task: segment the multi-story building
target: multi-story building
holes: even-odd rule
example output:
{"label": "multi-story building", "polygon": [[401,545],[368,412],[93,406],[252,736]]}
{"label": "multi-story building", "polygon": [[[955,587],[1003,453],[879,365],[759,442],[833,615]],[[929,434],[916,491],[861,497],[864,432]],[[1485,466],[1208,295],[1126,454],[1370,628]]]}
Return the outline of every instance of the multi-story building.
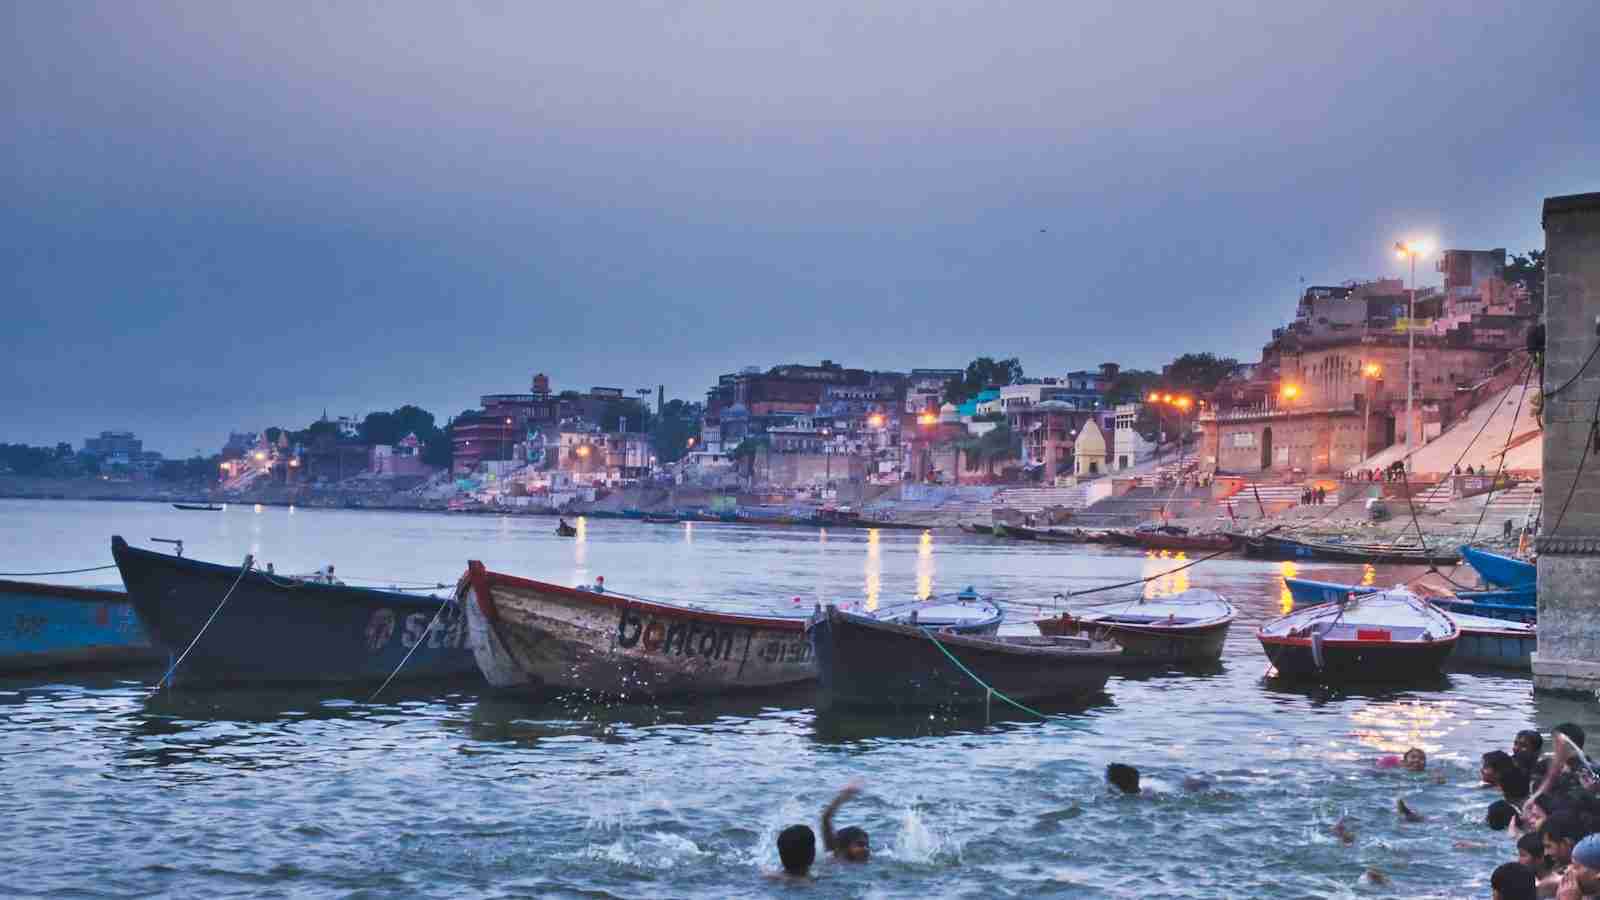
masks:
{"label": "multi-story building", "polygon": [[456,418],[450,428],[453,447],[454,469],[458,474],[469,473],[484,461],[508,461],[529,462],[545,445],[533,436],[547,433],[552,439],[563,423],[582,422],[598,427],[616,423],[622,431],[641,431],[645,424],[645,408],[641,398],[626,395],[621,388],[595,387],[586,393],[575,391],[552,393],[548,376],[539,372],[532,379],[532,390],[526,393],[489,394],[480,397],[480,408]]}
{"label": "multi-story building", "polygon": [[126,465],[138,460],[143,452],[142,443],[131,431],[102,431],[98,437],[87,438],[83,443],[83,453],[96,457],[105,462]]}

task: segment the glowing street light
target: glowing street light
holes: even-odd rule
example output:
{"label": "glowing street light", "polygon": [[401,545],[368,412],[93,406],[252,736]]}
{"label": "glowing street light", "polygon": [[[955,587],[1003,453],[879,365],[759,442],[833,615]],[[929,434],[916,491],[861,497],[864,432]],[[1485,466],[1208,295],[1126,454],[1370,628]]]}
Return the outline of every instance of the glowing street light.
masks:
{"label": "glowing street light", "polygon": [[1377,378],[1381,376],[1382,370],[1378,364],[1374,363],[1367,363],[1362,370],[1363,375],[1369,378]]}
{"label": "glowing street light", "polygon": [[261,451],[256,451],[254,454],[254,459],[258,462],[264,461],[266,458],[265,453]]}
{"label": "glowing street light", "polygon": [[937,421],[937,417],[933,414],[928,412],[924,412],[917,417],[917,421],[919,425],[927,426],[935,424]]}
{"label": "glowing street light", "polygon": [[882,428],[885,422],[884,416],[880,414],[872,414],[868,419],[869,426],[875,428]]}
{"label": "glowing street light", "polygon": [[1411,283],[1409,295],[1407,331],[1408,339],[1408,351],[1406,373],[1407,399],[1406,416],[1406,427],[1407,449],[1405,460],[1407,471],[1411,468],[1411,457],[1414,450],[1414,434],[1416,430],[1413,410],[1415,377],[1414,368],[1415,305],[1416,295],[1415,274],[1417,256],[1426,251],[1426,246],[1419,242],[1396,242],[1394,246],[1398,258],[1410,260]]}
{"label": "glowing street light", "polygon": [[[1370,416],[1372,404],[1371,390],[1366,392],[1363,432],[1363,441],[1361,458],[1363,463],[1369,454]],[[1382,367],[1375,362],[1369,362],[1362,367],[1361,371],[1364,378],[1375,380],[1381,379],[1382,373]]]}
{"label": "glowing street light", "polygon": [[1280,391],[1281,397],[1286,400],[1293,400],[1300,395],[1300,388],[1292,384],[1283,385]]}

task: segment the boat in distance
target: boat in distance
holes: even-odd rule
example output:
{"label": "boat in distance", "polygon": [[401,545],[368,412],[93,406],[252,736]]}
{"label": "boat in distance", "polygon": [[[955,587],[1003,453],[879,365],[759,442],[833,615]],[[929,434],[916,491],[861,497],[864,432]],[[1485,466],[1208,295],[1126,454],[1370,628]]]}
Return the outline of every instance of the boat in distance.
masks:
{"label": "boat in distance", "polygon": [[119,588],[80,587],[0,580],[0,620],[10,627],[0,631],[0,673],[48,669],[105,668],[161,663],[168,655],[153,645],[139,622],[126,593]]}
{"label": "boat in distance", "polygon": [[1275,560],[1293,560],[1310,559],[1335,562],[1407,564],[1428,565],[1452,565],[1460,561],[1459,553],[1438,548],[1408,545],[1343,543],[1332,541],[1301,540],[1277,535],[1265,534],[1257,536],[1240,538],[1245,556]]}
{"label": "boat in distance", "polygon": [[393,673],[396,680],[479,678],[474,657],[466,645],[466,624],[459,607],[435,597],[355,587],[331,581],[300,579],[249,568],[208,563],[130,546],[120,535],[112,538],[112,554],[127,587],[130,602],[154,645],[174,660],[194,643],[174,677],[178,684],[381,682]]}
{"label": "boat in distance", "polygon": [[1256,636],[1280,678],[1334,681],[1396,681],[1437,674],[1460,637],[1460,628],[1450,616],[1407,590],[1394,589],[1358,595],[1297,610],[1261,625]]}
{"label": "boat in distance", "polygon": [[[1445,610],[1460,628],[1460,638],[1446,662],[1453,665],[1494,667],[1531,671],[1531,653],[1536,649],[1537,631],[1535,623],[1480,615],[1472,612],[1476,605],[1439,597],[1427,597],[1428,602]],[[1351,594],[1373,593],[1382,589],[1371,585],[1354,585],[1286,577],[1285,582],[1295,603],[1311,605],[1336,601]]]}
{"label": "boat in distance", "polygon": [[804,618],[728,613],[625,595],[597,585],[572,588],[491,571],[478,561],[471,561],[456,590],[457,601],[466,609],[471,648],[491,686],[539,694],[580,691],[609,696],[710,695],[810,682],[817,675],[811,649],[804,636]]}
{"label": "boat in distance", "polygon": [[223,507],[216,504],[196,504],[176,503],[171,504],[176,510],[191,511],[222,511]]}
{"label": "boat in distance", "polygon": [[818,665],[820,707],[852,706],[918,708],[989,704],[992,700],[989,688],[1021,703],[1053,700],[1084,701],[1101,693],[1109,676],[1118,669],[1123,649],[1115,643],[1086,637],[988,636],[939,633],[930,628],[888,622],[843,611],[832,605],[818,609],[806,624],[806,633]]}
{"label": "boat in distance", "polygon": [[1190,589],[1174,596],[1105,604],[1062,613],[1056,617],[1035,621],[1041,633],[1047,635],[1101,634],[1122,646],[1126,656],[1151,662],[1185,664],[1214,663],[1220,660],[1230,627],[1237,615],[1237,609],[1219,593],[1205,589]]}

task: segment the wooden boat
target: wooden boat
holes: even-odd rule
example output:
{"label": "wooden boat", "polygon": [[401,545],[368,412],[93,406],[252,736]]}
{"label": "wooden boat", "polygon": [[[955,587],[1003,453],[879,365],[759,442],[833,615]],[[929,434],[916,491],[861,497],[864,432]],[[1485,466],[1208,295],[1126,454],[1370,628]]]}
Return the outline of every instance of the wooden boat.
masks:
{"label": "wooden boat", "polygon": [[988,535],[993,535],[995,528],[991,525],[986,525],[974,523],[970,524],[963,523],[959,526],[962,531],[973,534]]}
{"label": "wooden boat", "polygon": [[1174,663],[1213,663],[1220,660],[1228,632],[1238,610],[1226,599],[1212,590],[1192,589],[1170,597],[1137,600],[1081,610],[1075,615],[1064,611],[1060,616],[1036,621],[1040,632],[1047,635],[1103,634],[1123,647],[1126,655],[1153,662]]}
{"label": "wooden boat", "polygon": [[481,562],[471,561],[457,588],[456,598],[467,611],[471,647],[486,678],[495,687],[541,694],[564,691],[581,691],[610,696],[707,695],[792,685],[813,680],[817,671],[801,618],[726,613],[618,594],[602,587],[571,588],[489,571]]}
{"label": "wooden boat", "polygon": [[1462,546],[1460,550],[1462,557],[1479,575],[1487,586],[1510,589],[1527,588],[1537,583],[1537,569],[1534,563],[1469,546]]}
{"label": "wooden boat", "polygon": [[1036,540],[1037,532],[1033,529],[1021,526],[1005,524],[996,522],[992,527],[992,534],[997,537],[1025,540]]}
{"label": "wooden boat", "polygon": [[1306,541],[1268,534],[1241,538],[1243,551],[1247,556],[1277,560],[1291,560],[1310,559],[1336,562],[1435,565],[1452,565],[1459,561],[1459,555],[1450,551],[1422,546],[1344,543],[1328,541]]}
{"label": "wooden boat", "polygon": [[666,514],[646,514],[641,518],[645,523],[652,524],[678,524],[682,521],[679,516]]}
{"label": "wooden boat", "polygon": [[1459,640],[1460,629],[1448,615],[1406,590],[1384,590],[1308,607],[1265,623],[1258,631],[1258,639],[1280,677],[1332,681],[1377,681],[1400,680],[1436,674]]}
{"label": "wooden boat", "polygon": [[918,626],[945,632],[969,634],[995,634],[1004,618],[1004,613],[999,603],[988,597],[979,596],[971,587],[957,594],[903,602],[882,607],[868,614],[880,621]]}
{"label": "wooden boat", "polygon": [[1521,623],[1532,624],[1537,622],[1537,604],[1515,600],[1507,602],[1494,598],[1475,599],[1472,595],[1484,592],[1462,592],[1453,597],[1432,597],[1432,602],[1453,614],[1462,614],[1493,619],[1509,623]]}
{"label": "wooden boat", "polygon": [[1010,637],[945,634],[917,626],[887,622],[846,612],[831,605],[818,611],[806,625],[806,633],[817,662],[820,687],[819,706],[868,706],[923,707],[985,704],[991,700],[988,692],[972,675],[1019,703],[1048,699],[1083,700],[1100,693],[1122,654],[1119,645],[1086,637]]}
{"label": "wooden boat", "polygon": [[1146,549],[1204,553],[1226,551],[1234,548],[1238,540],[1235,536],[1222,533],[1190,534],[1172,534],[1159,531],[1141,531],[1133,534],[1137,545]]}
{"label": "wooden boat", "polygon": [[159,663],[167,658],[165,653],[153,646],[129,603],[127,594],[120,589],[65,586],[0,580],[0,621],[5,627],[0,632],[0,673],[47,669],[100,668]]}
{"label": "wooden boat", "polygon": [[[1473,604],[1456,602],[1451,598],[1430,597],[1425,599],[1447,612],[1462,632],[1455,649],[1446,661],[1452,664],[1531,670],[1531,654],[1536,647],[1536,626],[1532,619],[1512,621],[1472,613]],[[1286,584],[1295,603],[1309,605],[1336,601],[1351,594],[1373,593],[1381,589],[1374,586],[1353,585],[1293,578],[1285,578]]]}
{"label": "wooden boat", "polygon": [[132,547],[119,536],[112,538],[112,551],[138,618],[157,648],[176,659],[200,635],[174,677],[180,683],[320,683],[380,681],[391,675],[406,680],[476,677],[476,663],[466,644],[467,628],[458,605],[441,605],[441,599],[275,575],[252,568],[241,575],[241,567],[212,564]]}
{"label": "wooden boat", "polygon": [[171,504],[176,510],[193,511],[221,511],[224,507],[214,504],[195,504],[173,503]]}
{"label": "wooden boat", "polygon": [[555,531],[556,536],[561,537],[572,537],[577,535],[577,529],[573,526],[563,522],[557,525]]}

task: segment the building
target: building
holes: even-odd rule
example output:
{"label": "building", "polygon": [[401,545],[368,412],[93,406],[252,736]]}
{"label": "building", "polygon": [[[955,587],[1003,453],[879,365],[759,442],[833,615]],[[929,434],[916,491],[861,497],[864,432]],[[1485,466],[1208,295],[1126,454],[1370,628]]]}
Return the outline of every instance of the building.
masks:
{"label": "building", "polygon": [[1094,419],[1086,421],[1076,437],[1074,452],[1074,473],[1079,479],[1094,478],[1111,471],[1109,463],[1114,453],[1113,442]]}
{"label": "building", "polygon": [[[1419,289],[1415,317],[1409,316],[1410,297],[1397,278],[1338,286],[1312,286],[1302,293],[1293,322],[1276,330],[1263,348],[1261,362],[1222,383],[1199,415],[1203,465],[1223,472],[1246,473],[1270,470],[1317,474],[1355,469],[1369,456],[1412,433],[1418,445],[1436,436],[1464,411],[1469,387],[1520,345],[1534,321],[1529,305],[1518,306],[1518,315],[1485,313],[1453,280],[1445,291]],[[1502,274],[1504,251],[1448,251],[1448,265],[1480,273],[1496,271],[1484,260],[1499,252]],[[1406,371],[1415,339],[1412,420],[1407,422]],[[1492,274],[1474,290],[1498,296]],[[1444,318],[1449,309],[1459,313],[1455,319]]]}
{"label": "building", "polygon": [[907,378],[904,407],[904,412],[914,414],[938,408],[944,403],[946,388],[950,381],[965,377],[965,369],[932,369],[920,368],[911,370]]}
{"label": "building", "polygon": [[1133,468],[1155,451],[1156,445],[1146,439],[1136,430],[1142,403],[1125,403],[1115,407],[1115,421],[1112,440],[1113,452],[1109,465],[1113,471],[1121,471]]}
{"label": "building", "polygon": [[127,465],[139,459],[143,453],[142,442],[132,431],[102,431],[99,436],[85,439],[82,452],[95,457],[106,463]]}
{"label": "building", "polygon": [[450,426],[454,462],[453,469],[458,475],[473,472],[483,461],[535,463],[546,443],[555,443],[557,434],[564,425],[583,423],[599,428],[616,425],[619,431],[642,431],[646,425],[644,401],[638,396],[629,396],[619,387],[593,387],[586,393],[575,391],[552,393],[549,377],[543,372],[533,375],[530,392],[481,395],[479,408],[457,417]]}

